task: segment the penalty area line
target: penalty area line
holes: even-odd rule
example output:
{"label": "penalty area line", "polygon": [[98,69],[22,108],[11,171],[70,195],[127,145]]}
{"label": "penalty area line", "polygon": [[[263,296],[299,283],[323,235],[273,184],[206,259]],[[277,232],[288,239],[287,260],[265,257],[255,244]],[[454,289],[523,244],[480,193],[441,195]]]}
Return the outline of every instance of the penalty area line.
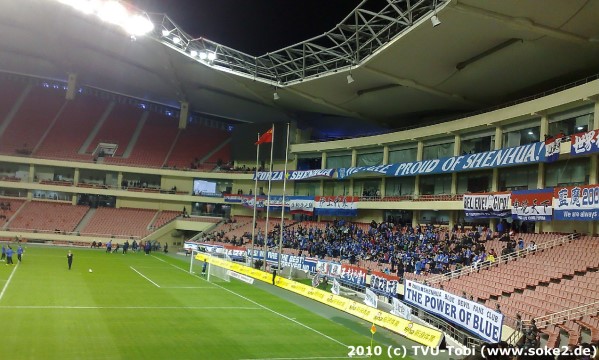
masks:
{"label": "penalty area line", "polygon": [[[276,311],[265,306],[234,291],[214,283],[210,284],[214,286],[228,292],[249,302],[272,313],[290,321],[323,337],[338,344],[348,348],[348,346],[340,341],[313,328],[296,320]],[[191,274],[186,270],[179,267],[173,264],[169,264],[172,266],[190,275],[207,282],[209,281],[202,277],[195,274]],[[317,359],[316,357],[311,359]]]}
{"label": "penalty area line", "polygon": [[145,279],[147,280],[154,285],[159,288],[160,288],[160,285],[159,285],[137,270],[131,266],[130,267],[130,268]]}
{"label": "penalty area line", "polygon": [[0,293],[0,302],[3,297],[5,293],[7,288],[10,283],[15,272],[19,265],[19,262],[17,262],[17,263],[13,269],[2,290]]}

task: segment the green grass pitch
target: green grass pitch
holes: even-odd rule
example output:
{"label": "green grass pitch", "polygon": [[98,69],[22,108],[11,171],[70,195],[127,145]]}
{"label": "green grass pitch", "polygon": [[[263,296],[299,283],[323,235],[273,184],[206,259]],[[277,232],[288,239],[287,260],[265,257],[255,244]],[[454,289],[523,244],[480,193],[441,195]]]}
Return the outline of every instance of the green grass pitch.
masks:
{"label": "green grass pitch", "polygon": [[[303,305],[291,300],[285,290],[277,289],[268,284],[251,285],[232,279],[230,283],[212,282],[188,273],[189,260],[160,254],[108,254],[101,250],[71,249],[74,254],[73,270],[67,270],[67,249],[28,245],[21,264],[10,266],[0,263],[0,350],[3,359],[326,359],[347,358],[348,346],[370,346],[370,325],[332,310],[330,316],[322,316],[322,306],[306,299]],[[381,331],[374,335],[374,345],[411,344],[398,336]]]}

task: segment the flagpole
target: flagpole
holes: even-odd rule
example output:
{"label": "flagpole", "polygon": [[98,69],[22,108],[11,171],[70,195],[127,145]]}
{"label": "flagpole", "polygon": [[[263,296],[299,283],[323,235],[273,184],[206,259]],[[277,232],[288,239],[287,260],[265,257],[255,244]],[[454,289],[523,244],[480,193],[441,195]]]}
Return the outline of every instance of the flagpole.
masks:
{"label": "flagpole", "polygon": [[272,142],[271,140],[270,163],[269,167],[268,186],[268,190],[266,208],[266,219],[264,241],[264,271],[266,271],[266,267],[268,248],[267,244],[268,242],[268,236],[270,205],[270,200],[272,181],[273,160],[274,138],[274,123],[271,129]]}
{"label": "flagpole", "polygon": [[[256,159],[255,176],[254,196],[253,215],[252,228],[251,243],[251,258],[250,267],[254,268],[254,252],[255,236],[256,226],[257,204],[257,191],[258,181],[259,159],[259,152],[260,144],[257,145]],[[258,142],[260,139],[260,133],[258,133]]]}
{"label": "flagpole", "polygon": [[281,215],[280,234],[278,252],[278,268],[280,272],[281,270],[282,246],[283,240],[284,219],[285,201],[286,189],[287,169],[288,155],[289,147],[290,127],[290,123],[287,123],[287,133],[286,142],[285,159],[283,177],[283,189],[282,202]]}

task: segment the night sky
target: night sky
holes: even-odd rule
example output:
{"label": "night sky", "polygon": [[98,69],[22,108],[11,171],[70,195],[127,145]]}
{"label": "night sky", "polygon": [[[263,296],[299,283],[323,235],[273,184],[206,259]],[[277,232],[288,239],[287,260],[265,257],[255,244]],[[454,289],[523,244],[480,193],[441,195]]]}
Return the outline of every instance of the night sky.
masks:
{"label": "night sky", "polygon": [[134,5],[148,12],[165,13],[186,32],[195,37],[203,37],[251,55],[257,56],[283,48],[322,34],[333,28],[360,3],[356,0],[192,0],[130,0]]}

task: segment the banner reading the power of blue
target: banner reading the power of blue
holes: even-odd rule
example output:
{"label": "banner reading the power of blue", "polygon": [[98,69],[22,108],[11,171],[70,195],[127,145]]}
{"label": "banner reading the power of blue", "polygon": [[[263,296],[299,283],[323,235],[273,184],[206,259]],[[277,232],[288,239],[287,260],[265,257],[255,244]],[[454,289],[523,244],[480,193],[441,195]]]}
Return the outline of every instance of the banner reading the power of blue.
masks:
{"label": "banner reading the power of blue", "polygon": [[546,151],[544,142],[538,142],[521,146],[496,150],[480,153],[430,160],[384,165],[361,167],[342,168],[338,169],[338,178],[342,179],[357,174],[370,173],[393,177],[410,176],[429,174],[449,173],[453,172],[529,164],[541,162],[545,162],[545,155]]}

